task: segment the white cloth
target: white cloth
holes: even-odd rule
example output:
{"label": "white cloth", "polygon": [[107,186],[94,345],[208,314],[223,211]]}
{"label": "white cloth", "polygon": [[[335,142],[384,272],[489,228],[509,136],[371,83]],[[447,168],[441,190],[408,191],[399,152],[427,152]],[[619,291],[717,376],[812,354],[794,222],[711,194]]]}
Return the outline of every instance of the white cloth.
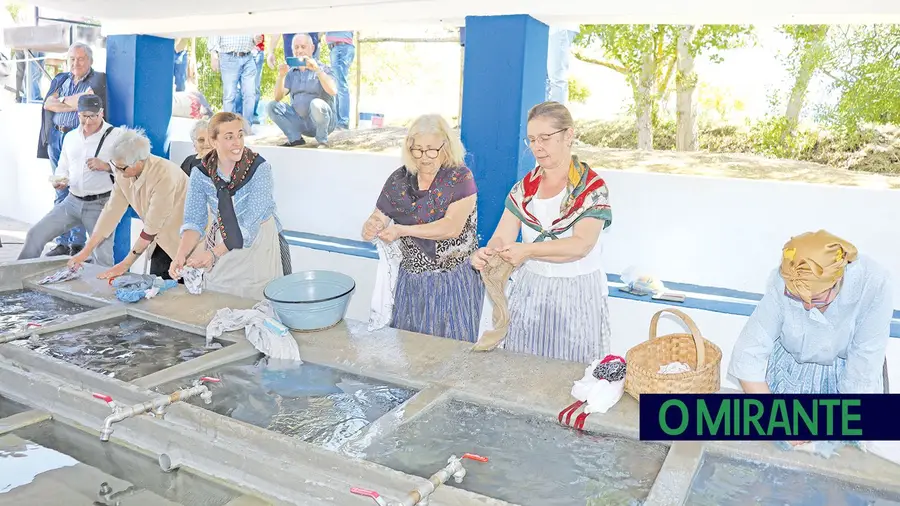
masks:
{"label": "white cloth", "polygon": [[186,266],[182,270],[182,275],[187,291],[191,294],[198,295],[202,293],[203,275],[206,269],[198,269]]}
{"label": "white cloth", "polygon": [[605,413],[619,401],[624,393],[624,378],[618,381],[612,382],[605,379],[598,379],[592,374],[602,360],[598,359],[590,364],[585,370],[585,374],[583,378],[575,382],[571,391],[571,395],[577,399],[586,403],[583,411],[586,413]]}
{"label": "white cloth", "polygon": [[376,274],[376,279],[372,297],[370,315],[368,326],[370,332],[380,329],[390,324],[394,303],[394,296],[402,255],[399,245],[396,241],[388,244],[377,238],[373,241],[378,251],[379,259]]}
{"label": "white cloth", "polygon": [[685,363],[677,362],[672,362],[672,363],[661,365],[658,374],[677,374],[691,371],[690,366]]}
{"label": "white cloth", "polygon": [[221,336],[223,332],[237,330],[244,327],[247,340],[260,352],[273,359],[300,361],[300,355],[297,343],[288,329],[281,322],[268,301],[263,301],[256,304],[250,310],[236,310],[225,308],[218,310],[215,316],[208,325],[206,331],[207,347],[211,347],[213,339]]}
{"label": "white cloth", "polygon": [[[607,277],[602,262],[602,233],[596,245],[584,258],[575,261],[562,263],[540,261],[536,260],[527,260],[522,267],[536,274],[546,277],[562,277],[571,278],[593,273],[599,271],[603,272],[602,294],[607,297],[609,293],[607,281]],[[536,197],[528,204],[528,210],[542,225],[545,229],[549,229],[554,221],[559,218],[561,203],[566,194],[565,187],[560,193],[550,199],[540,199]],[[523,242],[533,242],[540,233],[523,224],[521,227]],[[565,232],[558,235],[560,239],[572,237],[574,226]]]}
{"label": "white cloth", "polygon": [[[99,143],[104,133],[112,125],[104,122],[99,131],[87,137],[83,133],[81,127],[69,132],[65,135],[55,176],[68,178],[69,191],[74,195],[82,197],[106,193],[112,190],[113,186],[110,172],[90,170],[87,165],[87,160],[94,157]],[[120,129],[114,128],[105,139],[99,153],[98,158],[108,163],[112,160],[112,148],[121,133]]]}

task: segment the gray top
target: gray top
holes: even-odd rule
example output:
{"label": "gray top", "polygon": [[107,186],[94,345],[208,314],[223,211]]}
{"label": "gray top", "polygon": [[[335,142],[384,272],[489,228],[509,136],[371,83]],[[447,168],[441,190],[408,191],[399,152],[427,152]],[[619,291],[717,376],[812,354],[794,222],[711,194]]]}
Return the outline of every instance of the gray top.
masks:
{"label": "gray top", "polygon": [[[284,85],[290,96],[293,108],[301,118],[307,117],[309,113],[311,101],[316,98],[321,98],[332,105],[332,97],[326,93],[320,82],[318,77],[314,71],[295,68],[289,71],[286,75]],[[326,65],[320,63],[320,67],[328,76],[333,76],[330,66]]]}

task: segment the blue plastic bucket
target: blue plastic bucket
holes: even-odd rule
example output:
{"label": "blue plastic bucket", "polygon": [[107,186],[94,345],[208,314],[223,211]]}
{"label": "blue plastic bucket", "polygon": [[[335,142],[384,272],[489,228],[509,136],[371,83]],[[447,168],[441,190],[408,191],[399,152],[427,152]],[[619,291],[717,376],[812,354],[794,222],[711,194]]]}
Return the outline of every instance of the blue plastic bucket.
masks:
{"label": "blue plastic bucket", "polygon": [[283,324],[293,330],[304,331],[311,331],[323,329],[333,326],[340,322],[345,316],[352,293],[355,289],[355,281],[350,277],[339,272],[314,270],[294,273],[277,279],[268,284],[264,291],[264,296],[270,303]]}

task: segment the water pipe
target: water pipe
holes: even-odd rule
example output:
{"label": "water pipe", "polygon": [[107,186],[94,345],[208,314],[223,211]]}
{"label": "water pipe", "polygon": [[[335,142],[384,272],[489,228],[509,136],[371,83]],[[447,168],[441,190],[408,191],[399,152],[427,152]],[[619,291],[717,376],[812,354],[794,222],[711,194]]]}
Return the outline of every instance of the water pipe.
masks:
{"label": "water pipe", "polygon": [[188,388],[179,390],[167,395],[159,397],[153,400],[127,407],[118,406],[109,395],[94,393],[93,396],[106,402],[114,412],[105,419],[99,438],[104,442],[108,441],[113,431],[113,424],[138,415],[149,412],[153,415],[163,417],[166,407],[178,401],[183,401],[199,395],[206,404],[210,404],[212,393],[204,383],[211,382],[215,383],[222,381],[215,378],[203,377],[194,382],[193,386]]}
{"label": "water pipe", "polygon": [[461,457],[451,456],[448,460],[448,465],[434,474],[425,482],[409,493],[404,501],[398,502],[388,502],[376,491],[354,487],[350,489],[351,493],[372,498],[380,506],[427,506],[431,494],[440,486],[452,477],[456,483],[461,483],[466,475],[466,470],[462,464],[462,459],[469,459],[481,462],[487,462],[489,458],[467,453]]}
{"label": "water pipe", "polygon": [[175,471],[181,467],[183,460],[182,452],[176,448],[174,448],[160,454],[158,458],[158,462],[161,470],[167,473]]}

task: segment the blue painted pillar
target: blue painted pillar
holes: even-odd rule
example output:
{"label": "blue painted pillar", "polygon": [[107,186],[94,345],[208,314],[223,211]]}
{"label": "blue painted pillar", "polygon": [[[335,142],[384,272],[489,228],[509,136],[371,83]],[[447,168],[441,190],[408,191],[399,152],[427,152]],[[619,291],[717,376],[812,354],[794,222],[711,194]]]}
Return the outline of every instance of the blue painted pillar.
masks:
{"label": "blue painted pillar", "polygon": [[[169,150],[168,130],[172,112],[174,59],[174,40],[146,35],[118,35],[107,38],[107,56],[108,114],[109,122],[116,126],[141,127],[151,141],[152,154],[167,158]],[[138,217],[130,207],[116,229],[114,243],[114,257],[117,264],[127,256],[131,247],[131,220]]]}
{"label": "blue painted pillar", "polygon": [[535,160],[523,140],[526,136],[526,117],[529,109],[545,100],[548,45],[548,26],[527,15],[508,15],[504,16],[471,16],[466,18],[466,26],[461,35],[464,46],[464,69],[461,126],[461,139],[470,155],[469,165],[475,176],[478,189],[478,232],[482,246],[490,239],[503,212],[505,199],[513,184],[535,166]]}

